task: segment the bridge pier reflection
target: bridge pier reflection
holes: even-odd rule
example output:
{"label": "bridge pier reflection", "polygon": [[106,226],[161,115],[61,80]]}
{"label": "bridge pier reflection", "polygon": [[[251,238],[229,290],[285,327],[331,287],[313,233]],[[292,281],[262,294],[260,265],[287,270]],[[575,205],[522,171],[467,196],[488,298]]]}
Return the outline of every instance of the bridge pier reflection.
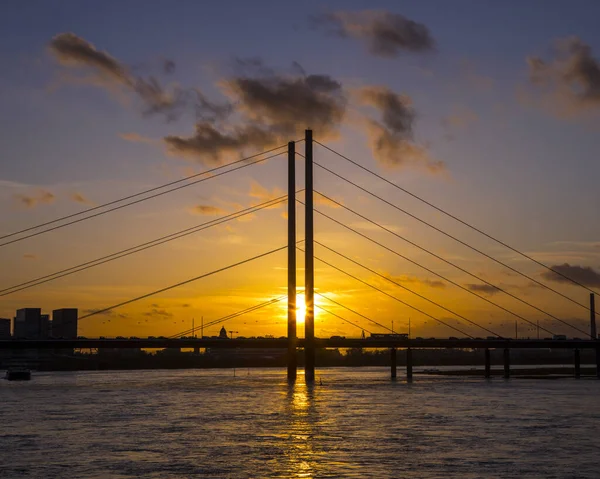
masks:
{"label": "bridge pier reflection", "polygon": [[407,347],[406,352],[406,376],[408,380],[412,379],[413,375],[413,364],[412,349]]}
{"label": "bridge pier reflection", "polygon": [[491,378],[491,359],[490,350],[489,348],[485,348],[485,378]]}
{"label": "bridge pier reflection", "polygon": [[397,375],[397,352],[396,348],[391,348],[390,350],[391,370],[391,379],[396,379]]}
{"label": "bridge pier reflection", "polygon": [[581,363],[580,356],[580,350],[575,348],[574,353],[574,370],[575,378],[580,378],[581,374],[580,367]]}
{"label": "bridge pier reflection", "polygon": [[510,377],[510,349],[505,347],[504,352],[504,378],[507,379]]}

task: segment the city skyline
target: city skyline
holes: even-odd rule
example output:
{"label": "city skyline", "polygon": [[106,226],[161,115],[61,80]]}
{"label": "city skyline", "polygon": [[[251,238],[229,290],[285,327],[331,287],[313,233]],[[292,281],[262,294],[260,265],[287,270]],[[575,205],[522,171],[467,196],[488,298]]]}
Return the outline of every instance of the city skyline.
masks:
{"label": "city skyline", "polygon": [[[492,6],[463,1],[479,24],[474,25],[457,9],[440,15],[431,4],[398,6],[384,1],[377,12],[365,12],[364,4],[353,1],[325,11],[314,2],[292,7],[259,6],[271,15],[251,27],[234,18],[221,36],[207,23],[191,32],[167,27],[154,34],[157,23],[174,15],[160,8],[140,13],[126,8],[115,17],[116,3],[108,2],[100,14],[107,17],[102,25],[86,20],[83,8],[66,1],[14,48],[2,53],[10,68],[2,79],[0,105],[10,119],[0,137],[6,160],[0,167],[0,203],[2,235],[169,182],[301,138],[305,128],[312,128],[317,140],[550,266],[570,265],[564,271],[593,288],[600,286],[600,226],[592,220],[600,194],[595,186],[600,168],[594,155],[600,141],[595,133],[598,105],[593,75],[586,78],[582,65],[599,70],[600,42],[589,12],[600,8],[589,1],[587,14],[559,3],[543,21],[535,16],[537,7],[513,2]],[[3,289],[286,194],[285,156],[86,222],[1,248]],[[76,304],[84,315],[286,244],[285,207],[283,203],[214,228],[84,272],[3,297],[0,317],[12,317],[12,310],[30,305],[50,310],[61,304]],[[139,336],[176,334],[196,319],[213,320],[286,294],[286,257],[283,251],[251,264],[82,321],[82,336]],[[321,170],[315,170],[315,188],[339,202],[565,320],[587,329],[589,316],[582,310],[428,229]],[[514,329],[514,318],[315,214],[315,238],[388,277],[508,337]],[[533,277],[587,305],[589,293],[548,276],[546,272],[359,171],[317,144],[315,160]],[[315,289],[387,326],[406,327],[409,317],[414,335],[444,337],[456,333],[316,261]],[[315,207],[464,286],[558,332],[578,333],[458,272],[317,195]],[[227,323],[243,336],[286,335],[286,305],[285,300]],[[316,245],[316,254],[442,319],[452,316]],[[316,336],[358,336],[361,331],[316,309]],[[27,17],[27,7],[12,5],[11,23],[1,30],[5,45],[16,38]],[[384,40],[372,26],[388,23],[400,29],[417,22],[413,37]],[[316,302],[367,329],[382,329],[316,296]],[[186,24],[200,7],[186,3],[178,20]],[[139,16],[144,27],[131,34],[122,26]],[[454,317],[451,322],[481,337],[478,329]],[[270,26],[279,43],[253,32]],[[298,189],[303,188],[303,158],[297,157]],[[212,18],[227,15],[225,7],[209,6]],[[303,238],[303,209],[298,205],[298,239]],[[301,291],[303,254],[298,252],[298,283]]]}

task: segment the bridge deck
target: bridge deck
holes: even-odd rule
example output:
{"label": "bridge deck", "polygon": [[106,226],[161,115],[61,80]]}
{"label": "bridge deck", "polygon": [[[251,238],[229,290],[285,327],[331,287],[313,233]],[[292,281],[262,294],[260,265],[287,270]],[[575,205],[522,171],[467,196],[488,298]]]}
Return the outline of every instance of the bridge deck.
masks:
{"label": "bridge deck", "polygon": [[[59,349],[80,348],[84,349],[93,348],[151,348],[262,348],[287,349],[289,341],[285,338],[237,339],[141,339],[64,339],[30,340],[16,339],[0,340],[0,349]],[[315,338],[315,348],[417,348],[421,349],[434,348],[464,348],[471,349],[488,348],[529,349],[533,348],[572,349],[593,349],[600,348],[600,340],[549,340],[513,339],[400,339],[388,338],[384,339],[332,338],[328,339]],[[297,339],[297,347],[302,349],[305,345],[305,339]]]}

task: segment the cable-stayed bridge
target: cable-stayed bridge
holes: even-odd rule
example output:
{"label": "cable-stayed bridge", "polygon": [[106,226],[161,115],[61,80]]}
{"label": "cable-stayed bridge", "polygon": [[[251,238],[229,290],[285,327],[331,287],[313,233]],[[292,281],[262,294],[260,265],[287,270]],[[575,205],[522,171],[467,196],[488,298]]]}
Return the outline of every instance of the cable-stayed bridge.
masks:
{"label": "cable-stayed bridge", "polygon": [[[283,295],[207,322],[203,327],[211,327],[287,300],[287,337],[283,339],[251,339],[221,340],[195,337],[199,328],[193,327],[168,338],[150,339],[45,339],[17,338],[0,341],[0,349],[55,348],[160,348],[164,347],[223,348],[288,348],[288,378],[296,379],[296,349],[303,348],[305,355],[305,376],[310,382],[315,376],[315,349],[329,347],[391,348],[392,376],[395,377],[396,348],[406,348],[407,362],[412,370],[411,348],[485,348],[486,374],[490,369],[489,348],[504,348],[505,374],[509,373],[511,348],[573,348],[576,374],[580,367],[580,349],[596,349],[597,366],[600,366],[600,343],[597,339],[594,290],[513,247],[393,182],[355,160],[314,139],[311,130],[307,130],[305,138],[153,188],[69,215],[0,236],[0,247],[4,247],[104,215],[286,155],[288,162],[288,190],[286,194],[191,227],[67,268],[0,289],[0,296],[7,296],[117,260],[287,202],[287,243],[199,275],[93,311],[78,317],[81,321],[198,281],[204,280],[281,252],[287,251],[287,295]],[[589,330],[561,317],[529,299],[487,279],[391,228],[334,198],[332,194],[314,189],[314,171],[343,182],[362,194],[413,219],[432,231],[466,248],[485,259],[525,279],[541,289],[575,306],[589,315]],[[489,323],[467,316],[403,283],[366,265],[362,259],[345,254],[326,242],[314,238],[314,214],[334,224],[350,236],[360,237],[392,257],[399,258],[482,301],[523,325],[538,330],[538,340],[510,338],[495,331]],[[531,263],[584,290],[590,298],[589,305],[576,299],[437,226],[325,164],[314,159],[314,146],[339,158],[372,179],[398,190],[440,214]],[[315,289],[315,261],[348,278],[448,329],[453,335],[447,339],[410,338],[396,334],[392,326]],[[479,282],[489,291],[509,297],[531,311],[548,319],[542,324],[504,305],[475,288],[470,288],[408,256],[396,247],[391,247],[315,206],[326,202],[368,224],[374,230],[381,231]],[[373,334],[370,328],[391,333],[385,336],[366,338],[315,338],[315,307],[360,330]],[[304,289],[305,299],[304,338],[297,338],[297,296],[297,250],[304,254]],[[443,311],[444,316],[436,315],[381,287],[382,281]],[[339,264],[314,253],[315,246],[377,278],[377,282],[350,272]],[[324,306],[315,304],[315,293],[326,303],[344,310],[361,321],[352,321]],[[304,206],[304,238],[298,238],[296,231],[296,205]],[[304,187],[297,190],[296,169],[298,157],[304,160]],[[571,329],[579,338],[566,341],[552,328],[557,325]],[[540,330],[552,339],[539,339]],[[297,146],[304,144],[304,153],[297,152]]]}

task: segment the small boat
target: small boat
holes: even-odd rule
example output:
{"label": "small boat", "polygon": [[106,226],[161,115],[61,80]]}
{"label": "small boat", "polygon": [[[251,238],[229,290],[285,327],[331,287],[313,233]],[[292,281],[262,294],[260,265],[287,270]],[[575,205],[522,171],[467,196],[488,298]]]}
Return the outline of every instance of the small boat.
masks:
{"label": "small boat", "polygon": [[20,368],[11,368],[6,371],[5,379],[10,381],[21,380],[31,380],[31,371],[26,368],[18,367]]}

